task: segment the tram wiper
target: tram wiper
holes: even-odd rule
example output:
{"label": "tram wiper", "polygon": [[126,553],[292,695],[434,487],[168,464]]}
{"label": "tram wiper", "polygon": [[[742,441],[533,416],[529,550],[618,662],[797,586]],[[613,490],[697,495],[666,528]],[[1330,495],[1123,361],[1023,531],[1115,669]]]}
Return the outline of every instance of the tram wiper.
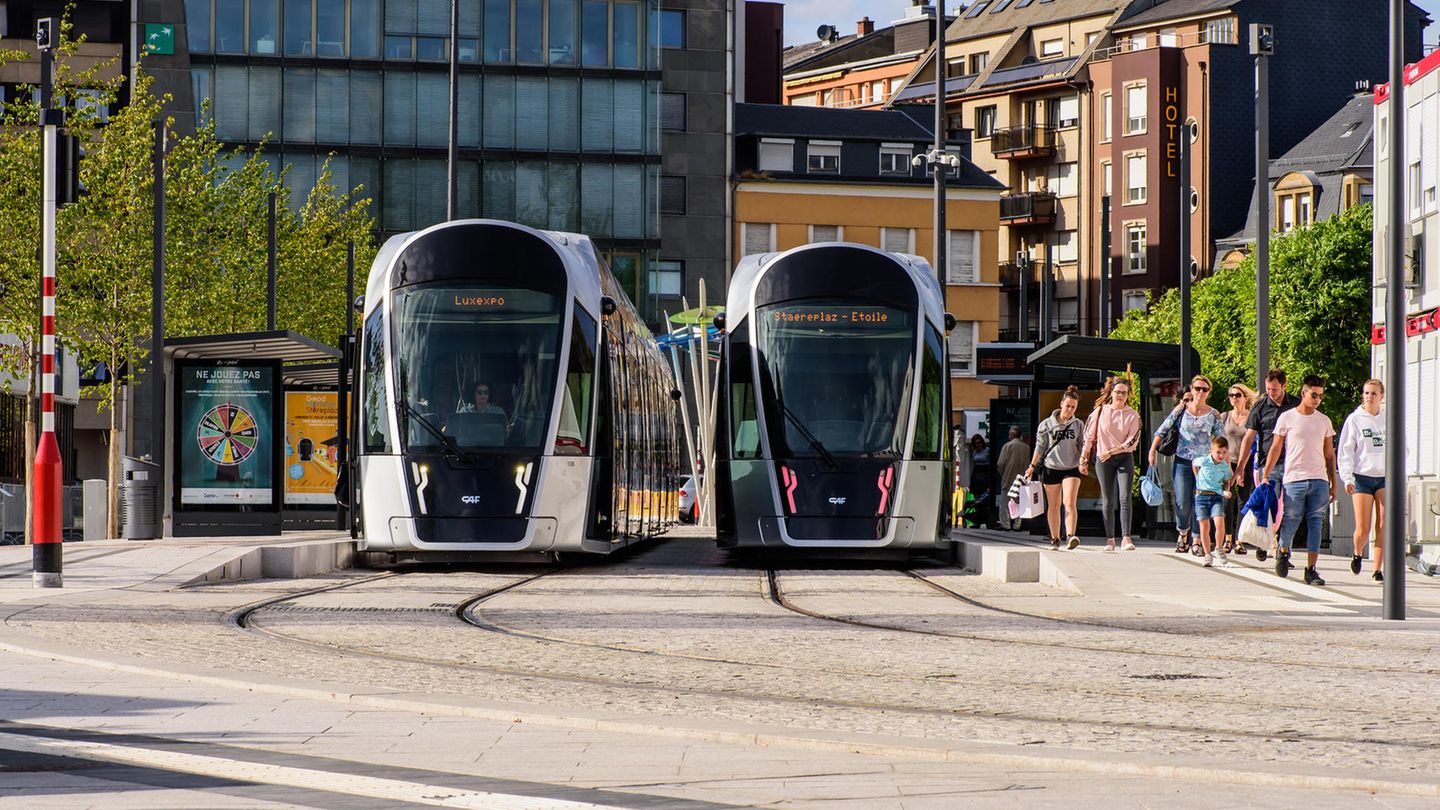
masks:
{"label": "tram wiper", "polygon": [[776,400],[782,413],[820,456],[825,463],[832,469],[838,469],[839,465],[835,458],[791,410],[784,404],[783,400]]}
{"label": "tram wiper", "polygon": [[411,406],[403,397],[398,403],[403,414],[412,419],[433,436],[440,441],[447,457],[469,464],[474,462],[474,458],[459,447],[453,438],[447,435]]}

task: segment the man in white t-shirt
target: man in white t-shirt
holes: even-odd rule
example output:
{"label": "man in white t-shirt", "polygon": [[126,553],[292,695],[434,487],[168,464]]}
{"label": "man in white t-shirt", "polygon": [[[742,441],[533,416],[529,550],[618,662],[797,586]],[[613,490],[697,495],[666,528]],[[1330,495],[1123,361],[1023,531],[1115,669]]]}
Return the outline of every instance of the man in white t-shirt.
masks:
{"label": "man in white t-shirt", "polygon": [[1275,571],[1278,576],[1287,577],[1290,567],[1290,545],[1303,519],[1307,532],[1307,563],[1303,580],[1310,585],[1325,585],[1316,571],[1321,535],[1327,509],[1336,497],[1336,458],[1334,448],[1334,430],[1330,419],[1316,409],[1324,397],[1324,382],[1316,376],[1310,375],[1303,380],[1300,404],[1281,414],[1275,424],[1274,439],[1266,463],[1262,480],[1268,479],[1271,471],[1283,459],[1283,517],[1277,536],[1279,551],[1276,556]]}

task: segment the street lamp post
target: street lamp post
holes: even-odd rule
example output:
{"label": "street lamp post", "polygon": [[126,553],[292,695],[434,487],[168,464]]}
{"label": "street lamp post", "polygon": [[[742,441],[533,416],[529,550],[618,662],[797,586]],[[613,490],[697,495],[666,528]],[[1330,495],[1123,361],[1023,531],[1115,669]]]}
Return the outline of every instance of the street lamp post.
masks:
{"label": "street lamp post", "polygon": [[1179,366],[1182,385],[1187,386],[1198,371],[1191,366],[1192,296],[1192,283],[1190,263],[1191,219],[1189,204],[1190,173],[1189,150],[1191,128],[1188,123],[1181,128],[1178,140],[1180,200],[1179,247],[1179,283],[1181,306],[1180,362]]}
{"label": "street lamp post", "polygon": [[458,124],[458,16],[459,0],[451,0],[450,5],[449,92],[449,111],[447,153],[447,178],[446,219],[451,222],[457,218],[457,146]]}
{"label": "street lamp post", "polygon": [[35,39],[41,58],[40,106],[39,121],[42,127],[42,211],[41,432],[34,462],[32,484],[33,586],[39,588],[63,587],[62,514],[61,491],[62,461],[55,432],[54,414],[56,342],[55,329],[56,257],[56,169],[58,129],[64,122],[63,112],[53,108],[54,49],[58,44],[61,23],[56,17],[37,20]]}
{"label": "street lamp post", "polygon": [[1388,518],[1385,527],[1384,554],[1383,615],[1386,620],[1405,620],[1405,608],[1406,506],[1405,445],[1404,427],[1405,423],[1405,283],[1403,154],[1404,136],[1404,1],[1390,0],[1390,66],[1388,150],[1388,201],[1385,227],[1387,260],[1385,336],[1386,340],[1386,475],[1390,483],[1385,492],[1385,507]]}
{"label": "street lamp post", "polygon": [[1274,53],[1274,37],[1273,26],[1253,23],[1250,27],[1250,52],[1255,58],[1255,114],[1256,120],[1255,161],[1255,190],[1257,217],[1256,268],[1256,350],[1257,390],[1263,389],[1269,366],[1270,315],[1269,269],[1269,240],[1270,230],[1268,161],[1269,141],[1268,60]]}
{"label": "street lamp post", "polygon": [[934,178],[934,247],[935,269],[939,282],[944,285],[946,277],[947,242],[946,223],[946,172],[951,168],[958,168],[960,164],[959,156],[948,154],[946,150],[946,124],[945,120],[946,68],[945,17],[942,4],[938,0],[935,4],[935,103],[934,144],[930,152],[912,158],[912,165],[917,167],[927,164],[931,166]]}

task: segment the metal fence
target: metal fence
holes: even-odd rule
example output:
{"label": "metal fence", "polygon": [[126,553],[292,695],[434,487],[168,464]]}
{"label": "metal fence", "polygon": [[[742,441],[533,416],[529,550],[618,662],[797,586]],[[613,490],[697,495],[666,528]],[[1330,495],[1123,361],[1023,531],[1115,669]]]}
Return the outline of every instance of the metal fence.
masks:
{"label": "metal fence", "polygon": [[[25,488],[23,484],[0,484],[0,545],[17,545],[24,543],[25,523]],[[62,539],[68,543],[83,540],[83,491],[80,485],[62,486]]]}

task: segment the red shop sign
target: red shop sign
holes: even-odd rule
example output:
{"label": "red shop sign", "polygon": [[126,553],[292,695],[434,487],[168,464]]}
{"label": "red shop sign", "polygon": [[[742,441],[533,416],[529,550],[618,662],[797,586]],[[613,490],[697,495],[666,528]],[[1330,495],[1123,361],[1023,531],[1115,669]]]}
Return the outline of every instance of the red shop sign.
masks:
{"label": "red shop sign", "polygon": [[1407,318],[1406,323],[1406,331],[1407,337],[1426,333],[1440,328],[1440,320],[1436,320],[1440,313],[1440,309],[1438,309]]}

